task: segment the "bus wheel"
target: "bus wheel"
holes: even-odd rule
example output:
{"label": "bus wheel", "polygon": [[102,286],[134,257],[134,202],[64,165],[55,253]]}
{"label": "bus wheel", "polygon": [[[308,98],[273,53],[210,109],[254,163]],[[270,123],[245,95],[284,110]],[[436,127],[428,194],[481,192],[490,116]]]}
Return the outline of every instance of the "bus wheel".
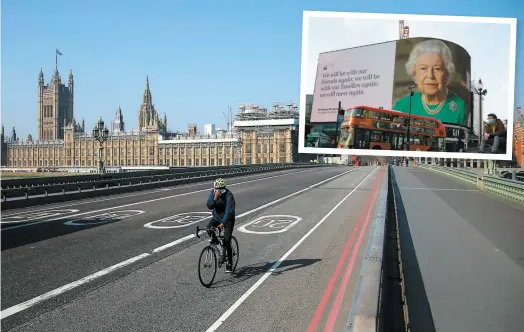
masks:
{"label": "bus wheel", "polygon": [[379,146],[375,146],[371,149],[376,150],[381,150],[381,147]]}

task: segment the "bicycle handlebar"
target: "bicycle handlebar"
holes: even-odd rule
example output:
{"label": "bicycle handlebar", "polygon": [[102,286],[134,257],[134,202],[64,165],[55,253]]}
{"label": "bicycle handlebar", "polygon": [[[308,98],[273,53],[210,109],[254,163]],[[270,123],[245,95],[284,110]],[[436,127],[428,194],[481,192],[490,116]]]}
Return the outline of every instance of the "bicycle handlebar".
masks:
{"label": "bicycle handlebar", "polygon": [[[210,230],[206,228],[201,228],[198,226],[197,225],[196,232],[196,237],[200,239],[199,232],[204,231],[206,231],[211,238],[213,236],[210,234]],[[214,232],[216,237],[219,237],[220,231],[219,233],[218,228],[217,226],[213,232],[213,234]]]}

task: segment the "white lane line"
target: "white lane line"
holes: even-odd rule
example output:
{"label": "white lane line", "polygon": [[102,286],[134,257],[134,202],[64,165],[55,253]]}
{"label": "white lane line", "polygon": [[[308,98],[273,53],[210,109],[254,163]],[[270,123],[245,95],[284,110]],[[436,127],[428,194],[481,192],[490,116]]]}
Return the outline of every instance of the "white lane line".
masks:
{"label": "white lane line", "polygon": [[467,189],[447,188],[439,188],[419,187],[399,187],[399,189],[404,190],[417,190],[436,191],[448,191],[467,192],[474,192],[478,190],[473,189]]}
{"label": "white lane line", "polygon": [[312,228],[287,252],[275,263],[273,265],[270,269],[227,310],[206,332],[216,331],[225,321],[228,317],[232,315],[235,311],[257,288],[261,286],[266,279],[279,267],[282,262],[286,260],[288,256],[292,254],[321,224],[341,205],[345,202],[345,200],[349,197],[374,173],[377,168],[374,168],[357,186],[340,201]]}
{"label": "white lane line", "polygon": [[[130,203],[118,206],[114,206],[97,210],[93,210],[75,214],[68,215],[61,217],[46,220],[35,222],[29,222],[25,224],[9,227],[7,227],[0,229],[0,232],[6,231],[12,229],[27,227],[39,224],[44,223],[67,219],[88,214],[97,213],[110,210],[153,202],[168,199],[184,196],[191,195],[196,193],[205,192],[210,190],[210,187],[205,189],[163,197],[138,202]],[[265,180],[284,176],[289,175],[288,173],[267,177],[230,184],[229,186],[234,186],[249,183],[261,181]],[[292,174],[300,173],[301,172],[296,172]]]}
{"label": "white lane line", "polygon": [[196,237],[195,234],[191,234],[186,236],[169,243],[161,246],[152,250],[153,253],[157,253],[174,246]]}
{"label": "white lane line", "polygon": [[[321,185],[338,177],[340,177],[351,172],[355,171],[357,169],[353,169],[340,174],[339,174],[317,183],[309,186],[303,189],[270,202],[256,208],[243,213],[236,216],[237,219],[241,218],[258,211],[278,203],[289,198],[300,194],[310,189]],[[176,245],[183,242],[180,239],[167,244],[153,250],[153,252],[158,252],[160,251]],[[186,236],[184,241],[189,240],[197,236],[195,234],[191,234]]]}
{"label": "white lane line", "polygon": [[[144,253],[135,257],[102,270],[84,278],[61,287],[17,305],[11,307],[1,311],[0,316],[1,316],[0,320],[27,309],[43,301],[61,294],[79,286],[116,270],[121,267],[128,265],[151,255],[162,251],[196,237],[195,234],[191,234],[184,237],[152,250],[151,253]],[[341,173],[315,184],[311,185],[306,188],[268,203],[256,208],[241,214],[236,217],[239,218],[243,217],[267,207],[275,204],[283,200],[320,185],[334,179],[357,170],[352,168],[351,170]]]}
{"label": "white lane line", "polygon": [[[166,191],[195,187],[214,182],[210,182],[202,182],[190,185],[180,186],[175,185],[171,187],[156,189],[147,190],[137,193],[132,194],[116,195],[112,197],[103,198],[97,199],[84,199],[80,201],[73,203],[55,206],[46,207],[41,209],[27,210],[11,213],[7,213],[3,214],[5,217],[10,216],[14,216],[22,214],[33,213],[45,211],[53,209],[57,209],[65,207],[82,205],[94,203],[104,201],[114,200],[139,196],[148,195],[154,193],[160,193]],[[314,170],[318,170],[318,168],[309,168],[305,170],[295,171],[280,171],[272,172],[281,175],[296,174],[308,171]],[[255,175],[240,176],[233,179],[246,179],[256,177],[262,174],[253,174]]]}
{"label": "white lane line", "polygon": [[79,280],[68,284],[44,294],[17,305],[11,307],[1,311],[0,315],[2,320],[3,319],[17,313],[48,299],[70,290],[95,279],[108,274],[120,268],[131,264],[141,259],[151,255],[152,254],[146,253],[142,254],[134,257],[120,263],[107,268],[90,275]]}

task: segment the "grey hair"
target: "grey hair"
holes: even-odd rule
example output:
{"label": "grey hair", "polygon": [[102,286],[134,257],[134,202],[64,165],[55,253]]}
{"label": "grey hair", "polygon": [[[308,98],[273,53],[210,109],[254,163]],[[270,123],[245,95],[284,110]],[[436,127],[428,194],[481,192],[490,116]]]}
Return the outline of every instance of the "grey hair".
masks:
{"label": "grey hair", "polygon": [[446,84],[450,82],[455,72],[455,68],[454,64],[452,60],[452,55],[451,51],[447,45],[443,42],[435,39],[431,39],[420,42],[414,46],[410,53],[409,58],[405,66],[408,75],[415,79],[414,75],[416,62],[419,57],[424,54],[436,54],[442,57],[447,75],[448,76]]}

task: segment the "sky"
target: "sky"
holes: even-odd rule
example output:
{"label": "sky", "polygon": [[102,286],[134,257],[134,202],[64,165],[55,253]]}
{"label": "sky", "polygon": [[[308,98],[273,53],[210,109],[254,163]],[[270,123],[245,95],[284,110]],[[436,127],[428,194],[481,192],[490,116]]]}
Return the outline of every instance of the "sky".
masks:
{"label": "sky", "polygon": [[[205,123],[214,123],[218,127],[225,128],[225,115],[230,105],[234,113],[240,103],[254,103],[270,108],[273,102],[299,102],[302,28],[302,12],[306,10],[417,14],[516,17],[520,22],[524,17],[524,2],[511,0],[464,2],[440,0],[436,7],[425,2],[364,1],[360,2],[343,0],[227,1],[114,0],[110,1],[32,0],[3,0],[1,10],[1,98],[1,123],[5,125],[8,135],[13,124],[19,137],[36,136],[37,98],[37,77],[42,65],[46,83],[51,77],[55,64],[55,49],[59,49],[63,55],[59,59],[59,67],[63,80],[67,80],[67,72],[72,68],[75,78],[75,118],[80,121],[84,118],[88,129],[92,127],[101,115],[107,123],[112,120],[118,106],[122,108],[127,130],[136,128],[139,109],[145,85],[145,77],[149,75],[153,101],[160,115],[167,113],[169,130],[186,131],[188,123],[196,123],[201,131]],[[519,21],[517,35],[516,105],[524,105],[524,31]],[[486,79],[485,84],[488,91],[496,89]],[[493,52],[492,46],[485,43],[485,52]],[[480,33],[471,30],[471,37]]]}
{"label": "sky", "polygon": [[[453,42],[463,47],[471,57],[471,78],[477,82],[480,77],[488,93],[483,101],[483,115],[493,112],[501,119],[508,119],[508,115],[513,113],[515,106],[509,105],[510,87],[509,79],[510,39],[510,24],[458,22],[448,22],[425,20],[417,20],[406,17],[404,22],[410,29],[410,37],[431,37],[438,38]],[[399,39],[399,19],[380,18],[370,19],[361,19],[350,17],[316,17],[309,18],[308,38],[306,54],[307,59],[302,59],[307,63],[305,76],[308,83],[305,89],[305,94],[313,94],[319,53],[391,41]],[[473,129],[478,128],[478,118],[474,117]],[[372,69],[374,64],[368,64],[367,68]],[[324,38],[328,35],[334,38]]]}

